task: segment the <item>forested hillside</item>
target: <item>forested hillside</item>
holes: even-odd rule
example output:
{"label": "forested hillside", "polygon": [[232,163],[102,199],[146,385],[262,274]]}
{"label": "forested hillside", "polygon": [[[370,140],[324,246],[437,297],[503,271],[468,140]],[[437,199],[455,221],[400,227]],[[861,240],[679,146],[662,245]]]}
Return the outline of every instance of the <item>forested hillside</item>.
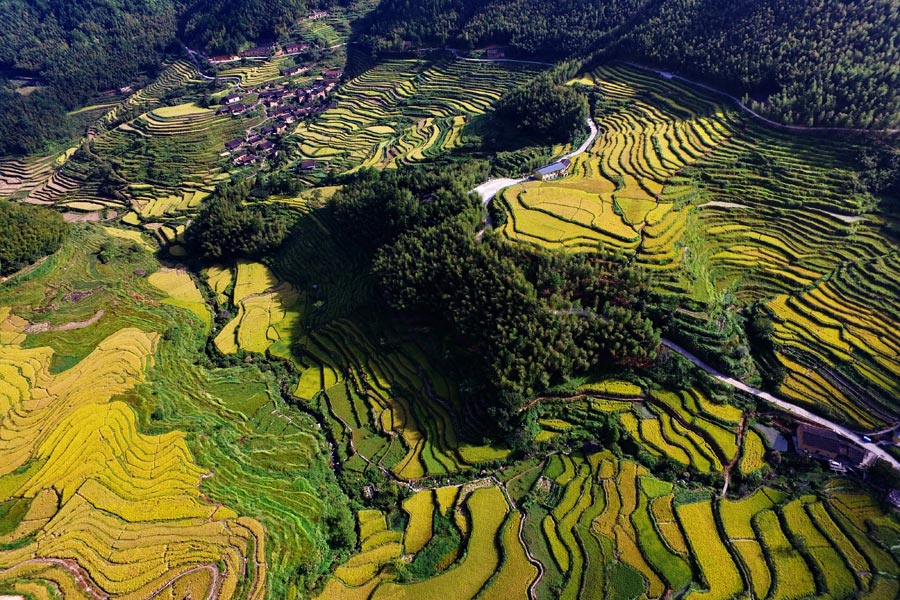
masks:
{"label": "forested hillside", "polygon": [[7,275],[26,266],[38,259],[56,251],[64,241],[67,231],[67,225],[58,213],[42,207],[0,201],[0,275]]}
{"label": "forested hillside", "polygon": [[[210,52],[232,52],[264,38],[273,39],[311,9],[306,0],[225,0],[136,0],[132,2],[121,0],[48,0],[40,2],[9,0],[0,4],[0,154],[35,152],[49,141],[71,137],[73,130],[65,114],[102,91],[127,85],[139,74],[154,75],[166,55],[180,51],[180,40]],[[16,77],[34,78],[31,85],[18,88],[9,81]]]}
{"label": "forested hillside", "polygon": [[[34,2],[23,0],[10,0],[0,3],[0,92],[0,153],[33,151],[45,140],[66,136],[65,111],[78,106],[87,98],[102,90],[124,85],[140,71],[155,69],[162,59],[164,52],[174,39],[176,9],[173,0],[137,0],[133,2],[118,0],[89,1],[85,0]],[[14,92],[2,78],[4,70],[38,77],[39,87],[27,95]]]}
{"label": "forested hillside", "polygon": [[273,38],[300,17],[305,16],[311,7],[328,4],[328,2],[309,2],[305,0],[280,0],[276,1],[264,0],[197,0],[189,3],[182,20],[183,39],[193,46],[214,52],[234,52],[241,46],[263,38]]}
{"label": "forested hillside", "polygon": [[392,48],[405,41],[475,47],[490,43],[508,44],[514,52],[550,59],[595,52],[602,57],[632,58],[678,70],[758,100],[759,108],[773,117],[793,124],[875,128],[900,127],[900,63],[897,59],[900,8],[889,0],[865,0],[848,4],[815,0],[753,0],[736,3],[725,0],[613,0],[601,3],[588,0],[566,0],[549,4],[532,0],[433,0],[425,4],[406,0],[384,0],[372,21],[371,42],[377,48]]}

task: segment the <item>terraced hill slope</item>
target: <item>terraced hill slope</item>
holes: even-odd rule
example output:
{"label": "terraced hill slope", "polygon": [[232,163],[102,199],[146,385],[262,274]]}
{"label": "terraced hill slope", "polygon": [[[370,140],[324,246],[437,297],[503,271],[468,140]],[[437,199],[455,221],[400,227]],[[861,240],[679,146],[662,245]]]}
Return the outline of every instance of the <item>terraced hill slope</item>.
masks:
{"label": "terraced hill slope", "polygon": [[[70,243],[26,279],[0,288],[0,417],[4,430],[0,474],[0,540],[0,589],[46,599],[59,592],[72,597],[209,597],[232,598],[302,597],[341,546],[339,522],[349,516],[328,466],[324,443],[310,418],[284,404],[276,380],[251,365],[227,368],[204,367],[196,361],[211,316],[194,282],[185,271],[160,271],[146,279],[140,273],[156,270],[158,263],[133,240],[106,236],[97,226],[77,226]],[[117,259],[106,265],[96,257],[102,243]]]}
{"label": "terraced hill slope", "polygon": [[348,82],[335,96],[336,107],[328,110],[312,124],[298,126],[296,132],[303,140],[300,150],[303,158],[325,160],[338,172],[363,167],[391,168],[401,164],[418,162],[447,153],[457,146],[462,128],[470,117],[486,112],[503,94],[538,71],[540,66],[496,63],[476,63],[449,59],[436,62],[403,59],[385,61]]}
{"label": "terraced hill slope", "polygon": [[[792,401],[823,410],[861,428],[875,428],[898,418],[898,341],[893,333],[899,316],[885,299],[897,297],[898,266],[895,242],[885,235],[872,199],[849,193],[857,147],[847,140],[787,134],[759,124],[704,91],[630,67],[608,65],[580,78],[576,83],[596,86],[608,97],[611,108],[596,118],[602,133],[590,151],[574,160],[571,176],[556,182],[528,182],[503,190],[499,200],[511,215],[501,232],[509,239],[559,250],[584,251],[600,244],[634,254],[636,261],[655,274],[659,288],[715,311],[728,294],[744,302],[763,301],[774,320],[778,359],[787,374],[779,392]],[[674,322],[719,354],[731,331],[722,325],[711,327],[709,312],[684,309],[674,314]]]}

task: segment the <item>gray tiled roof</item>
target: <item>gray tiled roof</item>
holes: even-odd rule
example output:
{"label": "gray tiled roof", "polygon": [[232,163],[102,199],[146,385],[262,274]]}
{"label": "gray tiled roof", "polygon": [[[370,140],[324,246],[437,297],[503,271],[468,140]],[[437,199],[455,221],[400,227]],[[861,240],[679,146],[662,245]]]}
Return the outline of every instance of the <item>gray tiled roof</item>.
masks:
{"label": "gray tiled roof", "polygon": [[543,176],[561,171],[567,169],[571,163],[568,159],[564,159],[559,161],[552,163],[536,169],[536,172]]}

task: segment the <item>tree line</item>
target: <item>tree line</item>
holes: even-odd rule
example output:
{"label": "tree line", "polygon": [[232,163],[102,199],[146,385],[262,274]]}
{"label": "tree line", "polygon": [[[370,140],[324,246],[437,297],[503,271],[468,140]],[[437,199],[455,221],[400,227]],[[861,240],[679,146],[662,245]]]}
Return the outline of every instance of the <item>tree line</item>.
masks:
{"label": "tree line", "polygon": [[32,263],[41,258],[57,251],[66,238],[68,227],[58,212],[41,207],[0,200],[0,275],[8,275]]}
{"label": "tree line", "polygon": [[522,247],[490,233],[477,235],[484,214],[479,198],[466,192],[475,184],[471,177],[456,178],[434,167],[383,173],[368,171],[335,194],[329,207],[334,213],[337,234],[371,257],[371,271],[381,298],[400,320],[430,330],[435,339],[445,340],[445,358],[453,371],[467,409],[483,422],[495,423],[498,434],[513,443],[529,429],[521,427],[529,400],[580,373],[616,366],[642,367],[654,362],[660,334],[647,315],[652,292],[646,274],[624,258],[600,251],[575,256]]}
{"label": "tree line", "polygon": [[208,198],[199,213],[185,233],[185,242],[192,255],[202,260],[213,262],[240,258],[259,259],[282,244],[293,219],[293,214],[274,205],[258,201],[269,192],[255,177],[232,183],[221,184]]}
{"label": "tree line", "polygon": [[611,0],[600,3],[587,0],[566,0],[550,3],[533,0],[434,0],[424,3],[407,0],[383,0],[372,19],[367,41],[376,50],[399,48],[405,41],[417,46],[439,44],[471,49],[491,43],[507,45],[513,54],[557,59],[594,53],[599,60],[620,57],[652,63],[704,79],[746,98],[756,109],[782,122],[801,125],[873,128],[900,128],[900,11],[892,0],[862,0],[850,3],[815,0],[753,0],[738,3],[725,0]]}

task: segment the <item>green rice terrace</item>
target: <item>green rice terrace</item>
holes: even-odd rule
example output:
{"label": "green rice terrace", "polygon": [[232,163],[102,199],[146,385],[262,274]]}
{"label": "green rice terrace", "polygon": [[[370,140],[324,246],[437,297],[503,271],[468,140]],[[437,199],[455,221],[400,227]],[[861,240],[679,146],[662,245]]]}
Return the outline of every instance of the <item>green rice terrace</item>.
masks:
{"label": "green rice terrace", "polygon": [[[719,93],[627,63],[597,60],[557,65],[511,60],[465,60],[460,52],[411,51],[377,58],[354,46],[352,25],[374,5],[362,2],[297,20],[281,37],[315,45],[315,53],[226,62],[207,73],[194,55],[170,60],[143,86],[106,95],[71,114],[84,122],[84,137],[40,154],[0,157],[0,198],[58,211],[69,224],[58,250],[0,281],[0,599],[209,598],[359,600],[651,599],[884,600],[900,596],[900,242],[888,195],[865,186],[865,134],[798,133],[764,123]],[[542,77],[584,99],[575,137],[565,140],[480,140],[502,99]],[[531,177],[534,168],[564,157],[570,161],[558,179]],[[488,179],[499,184],[493,198],[469,193]],[[587,119],[599,130],[579,152]]]}
{"label": "green rice terrace", "polygon": [[317,121],[298,127],[296,133],[302,140],[300,151],[303,158],[328,161],[337,168],[352,170],[366,167],[389,168],[437,157],[457,147],[468,117],[484,113],[507,91],[535,74],[540,69],[532,65],[463,62],[456,60],[431,61],[411,59],[383,61],[346,84],[334,97],[336,107],[325,111]]}

